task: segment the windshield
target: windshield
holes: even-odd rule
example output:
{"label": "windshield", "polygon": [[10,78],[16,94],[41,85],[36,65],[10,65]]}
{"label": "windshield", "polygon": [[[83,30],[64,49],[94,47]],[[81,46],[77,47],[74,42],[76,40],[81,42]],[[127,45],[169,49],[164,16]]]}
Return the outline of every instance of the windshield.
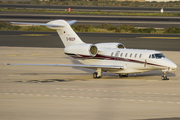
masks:
{"label": "windshield", "polygon": [[165,57],[162,53],[157,53],[159,54],[154,54],[156,59],[166,58]]}

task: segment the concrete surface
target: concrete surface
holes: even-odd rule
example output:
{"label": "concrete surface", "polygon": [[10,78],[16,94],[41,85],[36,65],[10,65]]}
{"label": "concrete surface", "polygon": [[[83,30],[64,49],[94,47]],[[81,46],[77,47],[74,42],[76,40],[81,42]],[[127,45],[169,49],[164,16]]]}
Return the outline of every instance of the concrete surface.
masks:
{"label": "concrete surface", "polygon": [[92,76],[93,70],[82,68],[60,67],[42,66],[7,66],[3,63],[55,63],[68,64],[77,63],[75,60],[63,54],[63,48],[41,48],[7,47],[0,47],[0,119],[5,120],[50,120],[48,119],[57,120],[131,120],[135,120],[154,119],[161,118],[161,120],[176,120],[180,119],[180,67],[180,63],[179,58],[180,52],[172,51],[163,51],[164,54],[178,65],[177,72],[167,74],[170,79],[169,81],[162,81],[160,80],[162,73],[158,71],[149,72],[141,74],[137,74],[137,77],[131,75],[126,78],[118,78],[115,74],[103,73],[103,78],[93,80]]}

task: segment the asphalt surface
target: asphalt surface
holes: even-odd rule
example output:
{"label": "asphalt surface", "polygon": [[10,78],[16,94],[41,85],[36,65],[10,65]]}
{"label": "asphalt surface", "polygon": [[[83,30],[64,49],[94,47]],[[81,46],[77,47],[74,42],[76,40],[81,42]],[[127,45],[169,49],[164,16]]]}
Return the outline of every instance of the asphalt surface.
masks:
{"label": "asphalt surface", "polygon": [[[64,10],[69,8],[70,7],[72,11],[97,11],[99,10],[109,12],[160,12],[161,8],[162,7],[120,7],[122,6],[115,7],[99,6],[80,6],[64,5],[31,5],[21,4],[23,5],[19,4],[0,4],[0,8],[18,8],[35,9],[47,9],[60,10]],[[164,12],[173,12],[178,13],[180,12],[180,8],[176,8],[172,7],[173,8],[168,7],[170,8],[163,8],[164,10]],[[176,3],[172,3],[170,4],[174,4]]]}
{"label": "asphalt surface", "polygon": [[0,12],[0,20],[6,22],[13,22],[11,21],[18,22],[36,22],[45,23],[54,20],[58,19],[71,20],[77,20],[77,23],[75,24],[79,24],[98,25],[104,23],[112,24],[114,25],[118,25],[129,24],[135,27],[146,27],[163,28],[176,26],[174,27],[180,27],[180,17],[160,17],[154,16],[156,17],[150,16],[115,16],[97,15],[76,15],[70,14],[72,15],[61,14],[43,13],[33,13],[15,12]]}
{"label": "asphalt surface", "polygon": [[[179,48],[180,42],[180,35],[176,34],[137,34],[117,33],[77,33],[84,42],[89,43],[93,43],[93,44],[97,43],[114,42],[118,42],[122,43],[127,47],[125,48],[144,49],[162,50],[165,51],[180,51],[180,46]],[[0,38],[1,36],[0,42],[0,46],[4,46],[23,47],[37,47],[56,48],[63,48],[64,46],[61,41],[57,33],[55,32],[37,32],[17,31],[0,31]]]}

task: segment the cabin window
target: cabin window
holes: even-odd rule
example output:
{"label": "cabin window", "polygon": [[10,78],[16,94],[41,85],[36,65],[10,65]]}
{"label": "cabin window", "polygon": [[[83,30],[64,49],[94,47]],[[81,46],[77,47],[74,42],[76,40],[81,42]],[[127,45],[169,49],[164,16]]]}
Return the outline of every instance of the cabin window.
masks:
{"label": "cabin window", "polygon": [[127,54],[126,52],[125,57],[127,57],[128,53]]}
{"label": "cabin window", "polygon": [[142,56],[142,54],[140,54],[139,57],[140,59]]}
{"label": "cabin window", "polygon": [[155,56],[156,55],[152,54],[152,58],[155,58]]}
{"label": "cabin window", "polygon": [[136,53],[134,57],[135,57],[136,59],[137,55]]}
{"label": "cabin window", "polygon": [[112,51],[111,56],[113,56],[113,52]]}
{"label": "cabin window", "polygon": [[120,56],[121,56],[122,58],[123,54],[122,52]]}
{"label": "cabin window", "polygon": [[149,58],[151,58],[151,55],[149,55]]}
{"label": "cabin window", "polygon": [[120,52],[121,51],[117,51],[116,53],[116,57],[118,57]]}
{"label": "cabin window", "polygon": [[130,57],[132,57],[132,53],[131,52]]}

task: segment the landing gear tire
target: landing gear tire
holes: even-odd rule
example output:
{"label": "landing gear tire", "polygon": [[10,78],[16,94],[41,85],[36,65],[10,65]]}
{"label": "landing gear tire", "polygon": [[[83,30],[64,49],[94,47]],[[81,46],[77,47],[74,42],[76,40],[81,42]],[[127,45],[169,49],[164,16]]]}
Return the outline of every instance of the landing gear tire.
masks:
{"label": "landing gear tire", "polygon": [[120,79],[122,77],[128,77],[128,74],[122,75],[123,74],[119,74]]}
{"label": "landing gear tire", "polygon": [[94,71],[93,76],[94,79],[101,78],[101,76],[98,77],[97,75],[99,74],[96,72],[95,73]]}
{"label": "landing gear tire", "polygon": [[162,76],[161,79],[164,80],[168,80],[170,79],[166,77],[168,76]]}
{"label": "landing gear tire", "polygon": [[163,80],[169,80],[169,78],[167,78],[166,73],[167,72],[163,72],[164,75],[160,78]]}

